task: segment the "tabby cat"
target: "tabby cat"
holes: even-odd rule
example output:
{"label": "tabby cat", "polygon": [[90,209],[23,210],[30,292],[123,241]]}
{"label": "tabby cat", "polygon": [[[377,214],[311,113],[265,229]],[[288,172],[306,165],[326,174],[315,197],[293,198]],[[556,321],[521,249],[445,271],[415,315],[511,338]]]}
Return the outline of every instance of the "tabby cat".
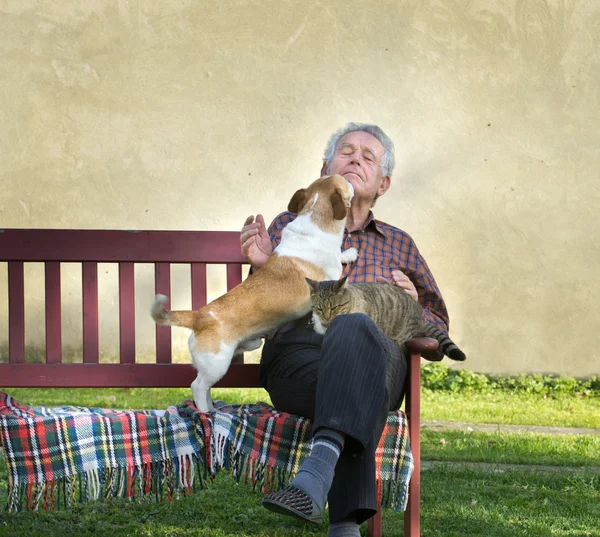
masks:
{"label": "tabby cat", "polygon": [[[393,284],[379,283],[361,283],[347,284],[346,277],[339,280],[317,282],[307,278],[310,289],[314,328],[316,332],[323,334],[332,320],[339,314],[362,313],[369,315],[382,331],[401,346],[410,339],[418,337],[428,337],[436,339],[439,343],[439,351],[456,361],[464,361],[467,357],[450,339],[446,334],[422,318],[422,307],[404,289]],[[423,353],[426,359],[438,361],[442,359],[438,352]]]}

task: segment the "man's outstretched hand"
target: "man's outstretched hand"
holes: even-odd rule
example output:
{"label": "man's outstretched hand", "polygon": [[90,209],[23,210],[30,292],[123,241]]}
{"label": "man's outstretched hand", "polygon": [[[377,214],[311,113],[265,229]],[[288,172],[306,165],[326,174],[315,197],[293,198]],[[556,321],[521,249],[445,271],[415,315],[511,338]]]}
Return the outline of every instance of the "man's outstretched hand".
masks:
{"label": "man's outstretched hand", "polygon": [[253,269],[257,269],[264,265],[272,253],[272,245],[265,224],[264,217],[259,213],[255,218],[253,214],[247,218],[241,230],[240,238],[241,252],[251,265]]}

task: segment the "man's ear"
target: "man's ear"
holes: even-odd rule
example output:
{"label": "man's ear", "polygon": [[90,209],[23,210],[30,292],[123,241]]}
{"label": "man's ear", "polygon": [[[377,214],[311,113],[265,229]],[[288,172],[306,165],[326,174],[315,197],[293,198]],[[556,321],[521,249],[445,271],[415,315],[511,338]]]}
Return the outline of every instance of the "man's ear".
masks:
{"label": "man's ear", "polygon": [[347,280],[347,276],[345,276],[339,280],[338,281],[335,285],[336,290],[340,290],[341,288],[345,286]]}
{"label": "man's ear", "polygon": [[335,220],[342,220],[347,216],[349,204],[345,202],[340,192],[336,189],[332,194],[330,199],[333,209],[333,215]]}
{"label": "man's ear", "polygon": [[327,163],[324,161],[321,169],[320,176],[323,177],[328,175],[327,170]]}
{"label": "man's ear", "polygon": [[307,283],[311,289],[312,291],[316,291],[318,286],[318,282],[311,279],[307,277],[305,277]]}
{"label": "man's ear", "polygon": [[298,214],[307,201],[307,189],[299,189],[293,196],[290,201],[288,205],[288,211],[293,213]]}
{"label": "man's ear", "polygon": [[389,188],[390,188],[391,184],[391,178],[388,176],[383,176],[382,181],[378,190],[377,195],[379,197],[386,193]]}

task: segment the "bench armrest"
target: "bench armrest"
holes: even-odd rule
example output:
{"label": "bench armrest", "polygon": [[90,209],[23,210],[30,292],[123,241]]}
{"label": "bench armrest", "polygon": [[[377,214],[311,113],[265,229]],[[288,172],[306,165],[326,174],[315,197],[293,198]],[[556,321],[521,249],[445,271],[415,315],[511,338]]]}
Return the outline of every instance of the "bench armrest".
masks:
{"label": "bench armrest", "polygon": [[424,337],[414,338],[407,341],[406,344],[407,348],[411,351],[416,351],[422,353],[425,351],[434,351],[438,349],[439,345],[438,341],[436,339]]}

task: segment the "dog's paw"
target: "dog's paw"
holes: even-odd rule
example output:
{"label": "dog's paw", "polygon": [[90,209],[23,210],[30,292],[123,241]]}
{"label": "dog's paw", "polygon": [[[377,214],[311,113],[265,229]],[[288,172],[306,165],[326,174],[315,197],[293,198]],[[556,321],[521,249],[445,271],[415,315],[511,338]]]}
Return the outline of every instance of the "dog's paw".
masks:
{"label": "dog's paw", "polygon": [[358,251],[356,248],[352,247],[342,252],[341,257],[341,262],[342,264],[346,264],[351,263],[356,261],[358,257]]}

